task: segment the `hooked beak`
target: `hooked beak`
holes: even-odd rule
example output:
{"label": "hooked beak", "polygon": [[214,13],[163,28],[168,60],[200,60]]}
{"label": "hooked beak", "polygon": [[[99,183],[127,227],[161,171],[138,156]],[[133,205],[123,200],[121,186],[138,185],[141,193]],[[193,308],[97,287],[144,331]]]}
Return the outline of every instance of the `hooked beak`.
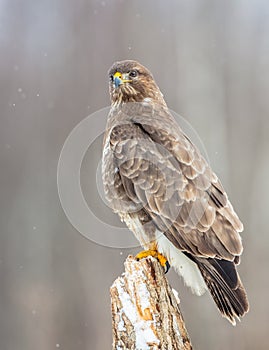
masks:
{"label": "hooked beak", "polygon": [[115,87],[117,88],[121,85],[128,82],[131,82],[130,78],[129,80],[128,77],[129,79],[128,73],[123,74],[119,72],[116,72],[113,77],[113,82]]}

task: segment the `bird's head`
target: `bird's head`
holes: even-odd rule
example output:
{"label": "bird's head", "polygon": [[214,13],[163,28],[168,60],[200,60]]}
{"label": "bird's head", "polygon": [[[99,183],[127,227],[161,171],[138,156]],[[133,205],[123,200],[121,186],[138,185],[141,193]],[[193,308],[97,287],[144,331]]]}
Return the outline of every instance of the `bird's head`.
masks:
{"label": "bird's head", "polygon": [[109,88],[111,101],[112,105],[120,105],[121,103],[136,102],[142,102],[146,99],[151,99],[156,102],[160,104],[165,104],[163,97],[158,87],[155,82],[153,77],[149,70],[142,65],[136,61],[130,60],[115,62],[110,69],[108,73],[109,75]]}

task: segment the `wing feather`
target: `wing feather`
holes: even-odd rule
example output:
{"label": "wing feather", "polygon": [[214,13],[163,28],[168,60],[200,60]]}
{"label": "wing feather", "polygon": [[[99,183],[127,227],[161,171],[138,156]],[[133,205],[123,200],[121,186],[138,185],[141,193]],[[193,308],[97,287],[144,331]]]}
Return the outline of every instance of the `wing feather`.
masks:
{"label": "wing feather", "polygon": [[[131,114],[128,121],[115,126],[110,131],[109,140],[114,163],[118,169],[122,185],[118,185],[119,196],[136,204],[143,204],[143,209],[152,220],[157,228],[165,233],[167,237],[180,249],[199,256],[232,260],[242,253],[242,245],[239,233],[242,229],[242,225],[234,211],[220,182],[198,150],[184,134],[167,111],[160,107],[156,114],[154,126],[148,122],[148,116],[141,114],[137,115]],[[116,201],[117,194],[113,193]]]}

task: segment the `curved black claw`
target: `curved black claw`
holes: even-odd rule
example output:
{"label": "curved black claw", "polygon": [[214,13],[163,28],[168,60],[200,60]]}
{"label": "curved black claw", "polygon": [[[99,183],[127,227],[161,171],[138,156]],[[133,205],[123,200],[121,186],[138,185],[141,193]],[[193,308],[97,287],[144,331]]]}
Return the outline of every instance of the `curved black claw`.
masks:
{"label": "curved black claw", "polygon": [[165,271],[165,274],[169,271],[170,267],[171,267],[168,261],[169,260],[167,260],[164,267]]}
{"label": "curved black claw", "polygon": [[165,256],[164,256],[156,250],[144,250],[146,251],[142,251],[135,256],[136,260],[138,261],[141,259],[146,258],[149,256],[151,256],[157,259],[161,265],[164,269],[165,274],[169,271],[170,267],[170,265],[168,261]]}

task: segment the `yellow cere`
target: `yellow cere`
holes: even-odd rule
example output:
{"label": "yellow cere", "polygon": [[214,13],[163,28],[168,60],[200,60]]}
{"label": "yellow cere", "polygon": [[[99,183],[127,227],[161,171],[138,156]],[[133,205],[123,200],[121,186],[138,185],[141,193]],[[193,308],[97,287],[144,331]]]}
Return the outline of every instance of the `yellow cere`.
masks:
{"label": "yellow cere", "polygon": [[114,79],[116,77],[121,78],[122,76],[123,75],[119,72],[116,72],[114,75]]}
{"label": "yellow cere", "polygon": [[132,82],[131,81],[129,78],[129,77],[128,73],[123,73],[123,74],[119,72],[116,72],[114,75],[114,79],[116,79],[116,78],[120,79],[122,83]]}

